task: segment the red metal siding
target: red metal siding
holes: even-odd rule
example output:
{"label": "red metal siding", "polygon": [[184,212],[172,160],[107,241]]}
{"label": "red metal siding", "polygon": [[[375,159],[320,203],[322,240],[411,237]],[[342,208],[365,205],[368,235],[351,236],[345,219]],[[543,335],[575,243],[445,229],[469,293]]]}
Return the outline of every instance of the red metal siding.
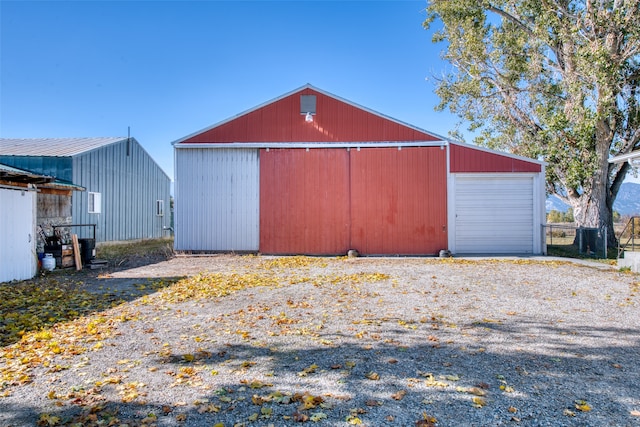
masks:
{"label": "red metal siding", "polygon": [[[340,100],[316,91],[310,88],[306,88],[185,140],[181,143],[276,142],[361,142],[384,141],[436,141],[438,138],[405,125],[372,113]],[[300,113],[300,95],[316,95],[316,112],[311,123],[306,123],[304,115]]]}
{"label": "red metal siding", "polygon": [[476,149],[469,147],[465,147],[454,144],[450,144],[450,171],[453,173],[460,173],[465,172],[469,173],[478,172],[490,173],[505,172],[541,172],[541,165],[536,163],[513,158]]}
{"label": "red metal siding", "polygon": [[349,248],[354,248],[364,255],[387,254],[417,255],[434,254],[447,247],[446,151],[438,147],[414,148],[371,148],[358,150],[334,149],[296,149],[260,150],[260,252],[267,254],[344,254]]}
{"label": "red metal siding", "polygon": [[299,253],[320,255],[329,254],[345,254],[349,248],[349,196],[348,153],[346,149],[280,149],[267,151],[263,149],[260,153],[260,252],[267,254],[295,254]]}
{"label": "red metal siding", "polygon": [[351,151],[351,246],[363,254],[394,254],[413,255],[434,254],[447,247],[446,151],[438,147],[421,147],[419,148],[374,148]]}

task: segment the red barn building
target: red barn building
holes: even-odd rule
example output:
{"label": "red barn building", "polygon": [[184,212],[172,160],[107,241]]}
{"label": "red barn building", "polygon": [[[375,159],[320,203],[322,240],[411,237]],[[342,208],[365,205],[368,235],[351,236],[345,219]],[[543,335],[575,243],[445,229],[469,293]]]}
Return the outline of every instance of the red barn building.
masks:
{"label": "red barn building", "polygon": [[174,142],[176,174],[175,193],[175,249],[179,251],[246,251],[267,254],[303,254],[326,255],[344,254],[354,248],[364,255],[433,255],[446,248],[455,254],[538,254],[543,252],[542,225],[545,219],[544,163],[538,161],[451,141],[340,98],[309,84],[243,113]]}

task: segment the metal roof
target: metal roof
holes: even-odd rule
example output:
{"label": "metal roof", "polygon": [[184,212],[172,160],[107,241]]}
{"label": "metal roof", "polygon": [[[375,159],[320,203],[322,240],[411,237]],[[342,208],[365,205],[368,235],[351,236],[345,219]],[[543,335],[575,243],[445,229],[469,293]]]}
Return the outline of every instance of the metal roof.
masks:
{"label": "metal roof", "polygon": [[122,141],[127,139],[127,137],[89,137],[87,138],[20,138],[16,139],[10,138],[0,138],[0,155],[27,156],[70,157],[80,154],[108,145]]}
{"label": "metal roof", "polygon": [[609,159],[609,163],[623,163],[628,161],[632,165],[640,159],[640,150],[636,150],[626,154],[613,157]]}
{"label": "metal roof", "polygon": [[62,180],[57,179],[52,182],[39,185],[38,188],[48,188],[65,190],[82,191],[86,191],[85,187],[78,185]]}

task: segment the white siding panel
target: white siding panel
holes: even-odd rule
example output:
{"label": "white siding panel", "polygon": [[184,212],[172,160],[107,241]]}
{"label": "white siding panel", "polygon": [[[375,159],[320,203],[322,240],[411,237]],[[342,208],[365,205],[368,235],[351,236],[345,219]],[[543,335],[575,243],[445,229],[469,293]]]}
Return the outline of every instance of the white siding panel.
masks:
{"label": "white siding panel", "polygon": [[29,279],[35,276],[37,269],[36,242],[35,229],[36,195],[35,191],[25,191],[0,188],[0,243],[0,282]]}
{"label": "white siding panel", "polygon": [[534,240],[539,234],[534,222],[535,196],[533,176],[528,174],[505,174],[486,176],[466,176],[457,173],[454,180],[455,226],[455,254],[527,254],[534,253]]}
{"label": "white siding panel", "polygon": [[175,190],[175,249],[185,251],[257,251],[259,244],[259,162],[257,149],[176,149],[175,154],[176,177]]}

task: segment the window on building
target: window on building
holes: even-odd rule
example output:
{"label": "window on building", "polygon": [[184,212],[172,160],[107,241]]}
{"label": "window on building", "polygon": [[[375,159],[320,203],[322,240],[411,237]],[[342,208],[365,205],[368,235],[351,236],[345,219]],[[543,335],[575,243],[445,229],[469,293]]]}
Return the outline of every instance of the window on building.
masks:
{"label": "window on building", "polygon": [[164,214],[164,200],[157,200],[156,203],[156,216],[163,216]]}
{"label": "window on building", "polygon": [[97,214],[101,213],[101,193],[93,192],[89,192],[88,195],[88,213],[97,213]]}
{"label": "window on building", "polygon": [[312,115],[316,115],[316,95],[300,95],[300,113],[304,115],[308,113]]}

